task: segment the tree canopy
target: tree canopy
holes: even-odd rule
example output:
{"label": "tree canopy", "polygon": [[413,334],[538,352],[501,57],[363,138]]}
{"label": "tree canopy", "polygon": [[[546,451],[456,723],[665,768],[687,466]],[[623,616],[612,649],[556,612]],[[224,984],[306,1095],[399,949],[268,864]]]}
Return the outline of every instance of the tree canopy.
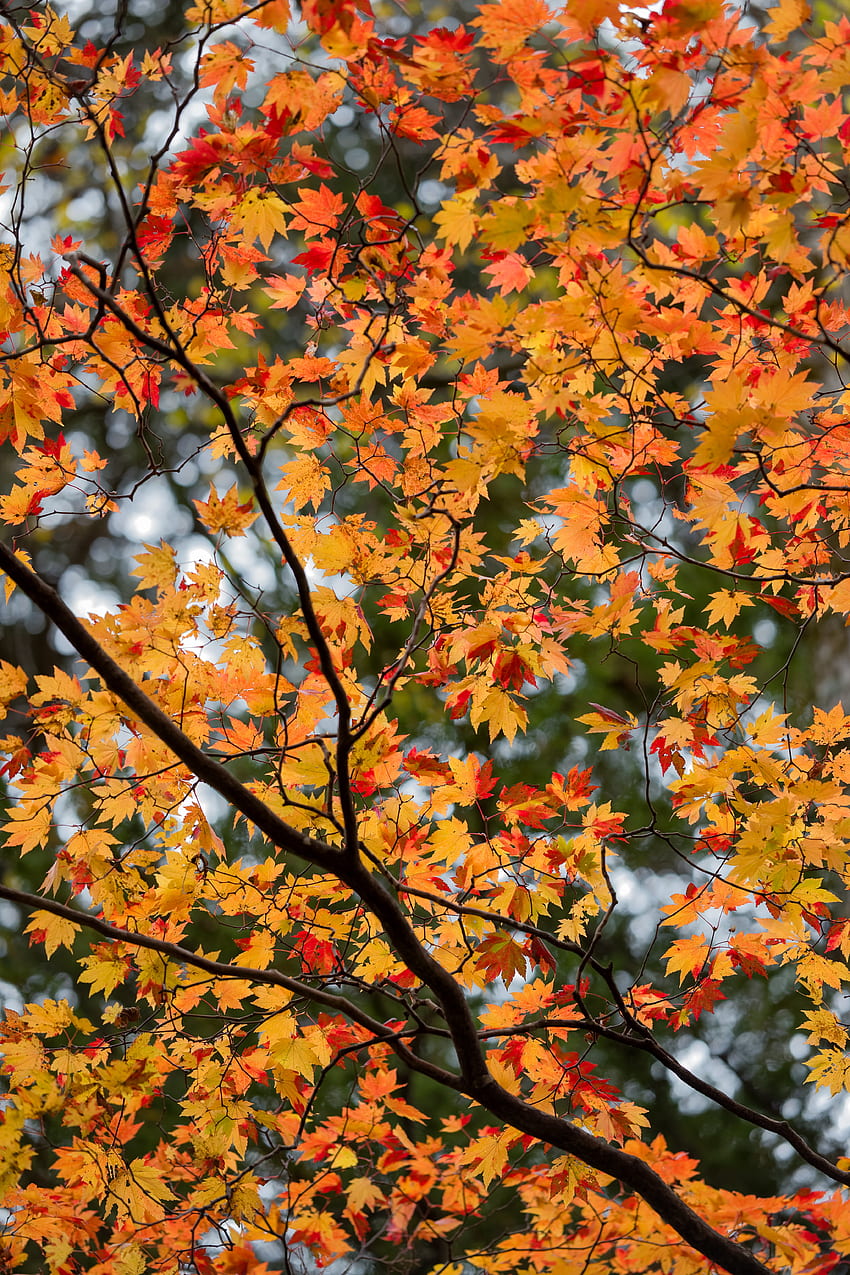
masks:
{"label": "tree canopy", "polygon": [[850,1165],[839,1140],[850,1080],[846,999],[850,976],[850,717],[840,701],[850,599],[850,296],[850,23],[787,0],[766,11],[676,0],[635,11],[613,0],[505,0],[446,11],[365,0],[202,0],[153,15],[0,6],[0,389],[3,777],[0,1272],[221,1275],[386,1269],[399,1275],[573,1275],[640,1272],[823,1275],[850,1270]]}

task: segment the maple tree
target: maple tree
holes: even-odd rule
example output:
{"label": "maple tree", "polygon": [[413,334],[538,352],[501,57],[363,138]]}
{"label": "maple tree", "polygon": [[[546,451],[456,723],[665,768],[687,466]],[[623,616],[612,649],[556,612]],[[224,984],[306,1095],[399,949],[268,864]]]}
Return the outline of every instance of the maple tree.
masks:
{"label": "maple tree", "polygon": [[[774,1111],[719,1087],[717,1066],[683,1061],[706,1023],[757,983],[768,999],[794,975],[807,1081],[835,1098],[847,1091],[849,717],[840,703],[797,704],[790,688],[807,641],[826,617],[850,613],[850,431],[846,419],[850,21],[813,22],[802,0],[784,0],[756,20],[715,0],[673,0],[637,13],[607,0],[504,0],[402,36],[369,0],[307,0],[294,19],[285,0],[198,0],[161,47],[124,47],[120,5],[113,35],[95,44],[58,9],[1,6],[0,61],[4,186],[0,204],[0,433],[4,457],[0,559],[8,603],[40,610],[73,653],[54,668],[0,663],[7,793],[1,899],[16,907],[37,960],[73,954],[76,988],[6,1010],[0,1034],[3,1073],[0,1271],[257,1272],[343,1263],[433,1272],[841,1272],[850,1258],[849,1163]],[[599,1063],[612,1055],[651,1063],[738,1124],[779,1142],[804,1176],[784,1194],[741,1193],[705,1179],[696,1160],[661,1136],[662,1113],[635,1102]],[[121,602],[73,609],[38,567],[80,531],[115,548]],[[192,538],[173,520],[125,552],[141,502],[153,509],[177,481],[192,498]],[[632,703],[592,701],[587,667],[617,658],[636,669]],[[51,197],[86,155],[111,222],[95,230],[84,202]],[[643,956],[634,963],[613,938],[638,890]],[[564,765],[542,776],[530,756],[562,733]],[[342,115],[363,132],[357,163],[331,139]],[[566,728],[551,719],[567,685],[584,701]],[[50,857],[44,881],[25,889],[33,855]],[[122,454],[112,453],[104,421],[125,429]]]}

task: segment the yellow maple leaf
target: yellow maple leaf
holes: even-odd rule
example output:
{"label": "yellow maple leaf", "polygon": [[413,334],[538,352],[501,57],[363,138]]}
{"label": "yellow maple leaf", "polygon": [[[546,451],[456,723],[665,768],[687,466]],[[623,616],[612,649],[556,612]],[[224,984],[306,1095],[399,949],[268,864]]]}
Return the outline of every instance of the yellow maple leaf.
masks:
{"label": "yellow maple leaf", "polygon": [[828,1050],[815,1055],[809,1063],[810,1074],[806,1079],[807,1083],[813,1083],[818,1087],[826,1088],[834,1095],[850,1088],[850,1059],[841,1050]]}
{"label": "yellow maple leaf", "polygon": [[811,1044],[823,1040],[835,1045],[843,1051],[848,1041],[848,1032],[831,1011],[825,1008],[821,1008],[804,1014],[804,1028],[809,1032],[808,1039]]}
{"label": "yellow maple leaf", "polygon": [[772,42],[783,42],[794,31],[803,25],[809,18],[811,14],[811,7],[807,0],[779,0],[778,4],[769,10],[769,18],[762,29],[770,37]]}
{"label": "yellow maple leaf", "polygon": [[49,836],[51,825],[51,813],[49,805],[45,804],[33,810],[31,802],[25,805],[13,807],[8,811],[8,820],[3,829],[7,846],[18,846],[22,855],[45,845]]}
{"label": "yellow maple leaf", "polygon": [[251,968],[265,969],[271,965],[275,957],[276,937],[268,931],[263,929],[254,929],[245,945],[233,960],[234,964]]}
{"label": "yellow maple leaf", "polygon": [[157,1221],[165,1215],[161,1203],[175,1199],[174,1194],[167,1185],[160,1169],[137,1157],[123,1171],[116,1173],[109,1183],[109,1202],[117,1205],[119,1217],[130,1217],[134,1222],[147,1221]]}
{"label": "yellow maple leaf", "polygon": [[440,800],[447,803],[451,802],[463,806],[473,805],[481,794],[479,790],[482,767],[479,758],[473,753],[469,753],[465,759],[449,758],[449,764],[453,778],[453,783],[441,785],[439,794]]}
{"label": "yellow maple leaf", "polygon": [[356,1177],[350,1181],[346,1188],[346,1209],[352,1213],[362,1213],[385,1202],[386,1197],[379,1187],[368,1177]]}
{"label": "yellow maple leaf", "polygon": [[481,1176],[486,1187],[496,1178],[501,1176],[507,1162],[509,1148],[518,1140],[515,1130],[506,1130],[497,1135],[484,1134],[473,1142],[463,1152],[461,1158],[462,1162],[472,1164]]}
{"label": "yellow maple leaf", "polygon": [[490,247],[495,250],[513,253],[519,246],[527,241],[529,234],[529,226],[534,217],[534,210],[527,201],[518,199],[515,195],[501,198],[494,208],[489,209],[481,221],[483,236]]}
{"label": "yellow maple leaf", "polygon": [[708,941],[702,936],[696,935],[688,938],[676,940],[668,950],[664,957],[668,974],[678,973],[680,985],[684,982],[685,978],[698,973],[704,966],[708,958]]}
{"label": "yellow maple leaf", "polygon": [[153,588],[160,592],[173,586],[176,576],[176,555],[174,547],[161,540],[159,546],[144,545],[144,553],[136,555],[134,561],[138,564],[131,573],[140,578],[141,588]]}
{"label": "yellow maple leaf", "polygon": [[722,590],[710,596],[710,602],[704,609],[708,615],[710,624],[714,625],[721,621],[727,629],[743,608],[754,605],[754,599],[743,592],[732,590]]}
{"label": "yellow maple leaf", "polygon": [[24,670],[4,660],[0,660],[0,704],[6,705],[12,700],[26,693],[29,678]]}
{"label": "yellow maple leaf", "polygon": [[52,956],[58,947],[71,947],[78,932],[78,928],[72,921],[44,910],[38,910],[33,913],[30,921],[24,930],[33,934],[33,941],[42,942],[48,956]]}
{"label": "yellow maple leaf", "polygon": [[440,229],[440,236],[450,245],[464,250],[470,243],[478,228],[478,218],[474,210],[475,191],[464,191],[446,201],[439,212],[435,214],[434,220]]}
{"label": "yellow maple leaf", "polygon": [[318,509],[326,492],[330,488],[331,480],[326,468],[312,452],[303,454],[279,466],[282,478],[276,489],[288,492],[289,499],[295,508],[300,510],[306,505],[312,505],[313,509]]}
{"label": "yellow maple leaf", "polygon": [[259,239],[263,249],[267,250],[275,234],[285,235],[287,227],[285,215],[286,204],[273,190],[254,188],[250,189],[231,214],[231,229],[244,231],[249,240]]}
{"label": "yellow maple leaf", "polygon": [[485,721],[488,726],[491,740],[501,733],[510,741],[514,739],[518,730],[524,732],[528,721],[526,712],[509,693],[500,687],[494,686],[489,688],[481,698],[475,697],[470,712],[470,720],[475,729]]}
{"label": "yellow maple leaf", "polygon": [[314,1051],[310,1045],[300,1037],[275,1041],[269,1052],[270,1060],[278,1067],[286,1071],[293,1072],[311,1081],[318,1061]]}
{"label": "yellow maple leaf", "polygon": [[230,536],[242,536],[259,514],[250,500],[240,504],[236,487],[231,487],[224,496],[219,496],[211,483],[209,499],[205,502],[194,500],[199,517],[207,529],[213,533],[223,532]]}

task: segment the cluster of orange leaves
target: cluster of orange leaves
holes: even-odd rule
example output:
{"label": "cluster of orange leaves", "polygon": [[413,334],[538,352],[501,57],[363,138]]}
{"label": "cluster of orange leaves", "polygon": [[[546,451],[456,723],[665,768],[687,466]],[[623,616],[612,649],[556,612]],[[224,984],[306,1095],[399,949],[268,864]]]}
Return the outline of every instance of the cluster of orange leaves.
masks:
{"label": "cluster of orange leaves", "polygon": [[[698,1212],[776,1271],[826,1272],[850,1252],[850,1218],[838,1194],[755,1200],[704,1185],[693,1162],[653,1135],[651,1118],[595,1073],[585,1045],[604,1024],[676,1038],[742,979],[793,967],[809,1002],[810,1077],[837,1095],[850,1085],[837,997],[850,982],[850,929],[843,915],[850,822],[847,716],[841,707],[792,723],[750,670],[759,650],[743,621],[757,604],[796,624],[850,610],[844,555],[850,536],[850,399],[842,386],[850,228],[835,210],[849,143],[850,23],[801,39],[799,0],[782,0],[761,32],[711,0],[672,0],[640,17],[611,0],[485,2],[468,24],[391,39],[363,0],[308,0],[301,16],[323,56],[291,53],[268,78],[260,49],[289,48],[286,1],[201,0],[186,9],[206,119],[126,195],[128,222],[120,269],[61,228],[48,255],[11,240],[0,245],[0,435],[7,458],[0,514],[22,563],[31,533],[61,537],[65,519],[109,517],[125,496],[110,485],[110,458],[65,439],[81,386],[145,425],[196,411],[214,482],[195,510],[215,552],[184,564],[173,544],[140,545],[128,601],[86,621],[89,632],[197,747],[236,769],[253,795],[297,832],[335,849],[347,842],[353,810],[360,856],[395,892],[414,936],[470,996],[491,1074],[500,1087],[644,1159]],[[387,1242],[403,1252],[432,1244],[436,1269],[522,1273],[710,1269],[644,1202],[571,1156],[539,1148],[524,1132],[463,1110],[432,1119],[401,1083],[393,1041],[423,1035],[438,1055],[449,1029],[406,959],[346,881],[268,845],[237,815],[235,858],[193,772],[84,660],[73,674],[0,666],[2,702],[28,718],[3,740],[13,798],[4,827],[6,856],[56,849],[29,931],[48,956],[77,943],[81,984],[103,1004],[96,1024],[63,999],[5,1014],[0,1268],[98,1273],[265,1271],[256,1243],[280,1241],[325,1263]],[[629,856],[629,816],[580,766],[541,785],[501,783],[498,760],[527,730],[529,696],[572,671],[574,643],[640,642],[655,688],[643,718],[593,704],[578,718],[592,749],[643,748],[693,851],[659,916],[668,977],[631,985],[594,1020],[587,994],[593,938],[615,906],[609,868]],[[175,76],[170,50],[122,58],[78,42],[67,19],[46,8],[0,27],[0,105],[13,136],[79,133],[120,163],[126,101]],[[343,102],[367,119],[400,172],[424,163],[445,194],[435,211],[354,181],[329,158],[322,138]],[[257,616],[230,587],[228,544],[274,540],[248,455],[265,472],[279,535],[306,570],[300,608]],[[403,735],[393,705],[425,699],[491,750],[458,754]],[[463,1228],[483,1212],[495,1182],[515,1200],[501,1238],[466,1252]],[[490,544],[492,491],[516,493],[509,553]],[[81,942],[79,925],[49,904],[64,900],[128,935]],[[218,974],[132,942],[144,934],[231,967]],[[676,491],[663,523],[647,519],[635,483]],[[696,563],[714,584],[700,616],[684,595]],[[177,294],[168,261],[193,259],[201,288]],[[274,350],[281,320],[305,335],[290,357]],[[694,358],[705,370],[695,387],[668,374]],[[300,992],[256,976],[275,969],[300,982]],[[377,667],[372,645],[377,625],[392,635]],[[13,152],[6,185],[30,179]]]}

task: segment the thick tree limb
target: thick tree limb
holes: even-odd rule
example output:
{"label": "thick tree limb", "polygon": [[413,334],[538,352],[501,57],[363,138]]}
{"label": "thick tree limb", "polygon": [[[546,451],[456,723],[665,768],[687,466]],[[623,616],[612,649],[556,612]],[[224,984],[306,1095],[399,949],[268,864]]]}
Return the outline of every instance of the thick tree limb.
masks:
{"label": "thick tree limb", "polygon": [[[272,812],[222,765],[196,746],[123,670],[45,581],[28,567],[6,545],[0,544],[0,567],[63,634],[81,656],[97,672],[106,687],[195,774],[261,830],[277,847],[333,874],[359,896],[382,925],[389,944],[417,978],[429,988],[445,1014],[462,1075],[453,1085],[507,1125],[576,1157],[588,1166],[621,1182],[643,1198],[680,1237],[731,1275],[767,1275],[768,1268],[746,1249],[708,1225],[647,1163],[560,1117],[541,1111],[503,1088],[491,1077],[473,1017],[462,988],[422,945],[399,905],[362,862],[296,830]],[[148,947],[164,942],[120,930],[107,936]],[[64,906],[35,896],[25,896],[35,900],[34,906],[49,910]],[[249,971],[235,965],[227,970],[227,977],[249,978]],[[255,971],[262,982],[271,982],[275,971]],[[175,959],[186,960],[193,954],[179,947]],[[71,919],[87,924],[82,915],[71,910]],[[96,930],[107,924],[91,917]]]}

